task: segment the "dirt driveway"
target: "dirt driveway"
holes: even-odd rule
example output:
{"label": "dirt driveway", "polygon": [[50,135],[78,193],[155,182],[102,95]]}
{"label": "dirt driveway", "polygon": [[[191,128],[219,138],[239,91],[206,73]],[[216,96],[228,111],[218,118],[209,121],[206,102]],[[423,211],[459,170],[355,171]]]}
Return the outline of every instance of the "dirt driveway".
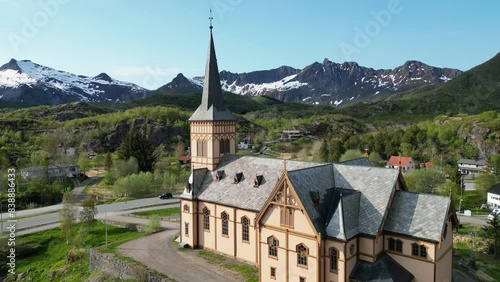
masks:
{"label": "dirt driveway", "polygon": [[159,272],[166,275],[171,278],[180,281],[245,281],[242,278],[227,270],[207,262],[202,258],[196,256],[197,252],[192,250],[182,251],[178,251],[177,247],[172,244],[172,240],[179,231],[177,222],[175,229],[171,229],[125,243],[117,248],[118,253],[130,257]]}

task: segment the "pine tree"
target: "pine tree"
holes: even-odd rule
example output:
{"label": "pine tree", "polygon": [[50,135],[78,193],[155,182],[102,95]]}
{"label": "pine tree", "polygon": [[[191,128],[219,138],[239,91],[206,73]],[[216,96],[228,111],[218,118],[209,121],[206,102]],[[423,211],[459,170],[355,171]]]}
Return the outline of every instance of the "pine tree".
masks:
{"label": "pine tree", "polygon": [[111,168],[113,162],[112,160],[111,153],[109,152],[107,152],[106,156],[105,154],[105,159],[104,163],[106,171],[108,171],[109,172]]}
{"label": "pine tree", "polygon": [[153,171],[154,165],[158,159],[158,154],[154,145],[149,137],[139,130],[131,130],[124,138],[122,142],[117,151],[120,158],[127,161],[130,157],[134,157],[137,161],[139,169],[139,171],[147,172],[148,171]]}
{"label": "pine tree", "polygon": [[493,239],[494,244],[493,249],[494,247],[494,258],[498,258],[499,254],[498,250],[500,249],[500,216],[499,214],[495,214],[493,219],[489,221],[487,225],[482,227],[485,233],[485,237],[488,238]]}

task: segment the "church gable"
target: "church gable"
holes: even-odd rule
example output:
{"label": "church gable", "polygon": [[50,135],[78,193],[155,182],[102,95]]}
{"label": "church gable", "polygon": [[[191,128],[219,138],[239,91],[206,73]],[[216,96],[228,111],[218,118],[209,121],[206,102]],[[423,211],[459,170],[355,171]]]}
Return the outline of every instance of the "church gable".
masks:
{"label": "church gable", "polygon": [[318,235],[314,228],[299,198],[286,173],[284,173],[268,199],[262,210],[257,217],[257,223],[270,227],[292,229],[298,232],[313,235]]}

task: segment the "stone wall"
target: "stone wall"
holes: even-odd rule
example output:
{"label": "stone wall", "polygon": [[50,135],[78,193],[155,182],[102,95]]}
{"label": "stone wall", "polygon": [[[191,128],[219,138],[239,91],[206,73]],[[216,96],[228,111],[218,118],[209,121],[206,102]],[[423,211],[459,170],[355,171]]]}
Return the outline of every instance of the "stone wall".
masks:
{"label": "stone wall", "polygon": [[167,282],[171,280],[162,277],[158,274],[154,273],[145,267],[140,265],[136,265],[132,263],[123,261],[115,257],[113,254],[100,252],[94,249],[90,249],[89,267],[89,271],[92,272],[99,271],[105,273],[122,280],[130,279],[136,281],[161,282]]}
{"label": "stone wall", "polygon": [[99,221],[104,224],[107,222],[107,225],[123,228],[127,228],[127,229],[140,232],[144,232],[145,230],[145,226],[138,224],[122,222],[106,220],[108,221],[106,221],[101,219]]}

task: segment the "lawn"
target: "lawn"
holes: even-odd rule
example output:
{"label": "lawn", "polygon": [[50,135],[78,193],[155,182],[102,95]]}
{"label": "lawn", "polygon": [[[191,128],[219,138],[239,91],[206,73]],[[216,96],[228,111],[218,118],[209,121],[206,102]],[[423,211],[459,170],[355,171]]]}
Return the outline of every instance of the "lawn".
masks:
{"label": "lawn", "polygon": [[[477,274],[482,280],[489,281],[500,281],[500,259],[496,259],[491,255],[487,253],[488,241],[482,237],[482,231],[481,227],[468,224],[464,224],[457,232],[454,232],[454,256],[460,259],[471,258],[475,260],[478,269]],[[463,271],[464,269],[459,266],[455,265],[453,266]]]}
{"label": "lawn", "polygon": [[177,207],[173,208],[168,208],[162,209],[152,210],[137,212],[133,213],[136,215],[143,216],[151,216],[156,215],[162,217],[163,217],[181,214],[180,213],[180,207]]}
{"label": "lawn", "polygon": [[481,207],[482,204],[484,203],[483,198],[480,191],[476,190],[472,190],[468,191],[464,191],[463,196],[463,201],[461,207],[461,211],[468,209],[474,212]]}
{"label": "lawn", "polygon": [[234,271],[238,273],[244,277],[246,282],[258,282],[258,268],[242,263],[236,261],[232,262],[226,257],[216,253],[205,250],[199,250],[198,255],[203,258],[209,262],[223,267]]}
{"label": "lawn", "polygon": [[[90,276],[88,269],[89,258],[88,257],[90,248],[101,246],[105,245],[105,225],[97,222],[87,235],[83,237],[83,248],[73,248],[73,244],[67,245],[60,229],[53,229],[16,237],[16,274],[28,272],[26,279],[29,281],[38,281],[42,282],[47,281],[83,281]],[[107,250],[112,252],[115,247],[127,241],[142,237],[144,233],[133,231],[127,229],[108,226],[108,240],[110,243]],[[72,234],[77,234],[81,230],[82,224],[78,224],[72,227]],[[2,267],[2,273],[5,273],[6,269]],[[100,247],[101,251],[105,251],[104,247]],[[73,253],[70,257],[69,253]]]}

